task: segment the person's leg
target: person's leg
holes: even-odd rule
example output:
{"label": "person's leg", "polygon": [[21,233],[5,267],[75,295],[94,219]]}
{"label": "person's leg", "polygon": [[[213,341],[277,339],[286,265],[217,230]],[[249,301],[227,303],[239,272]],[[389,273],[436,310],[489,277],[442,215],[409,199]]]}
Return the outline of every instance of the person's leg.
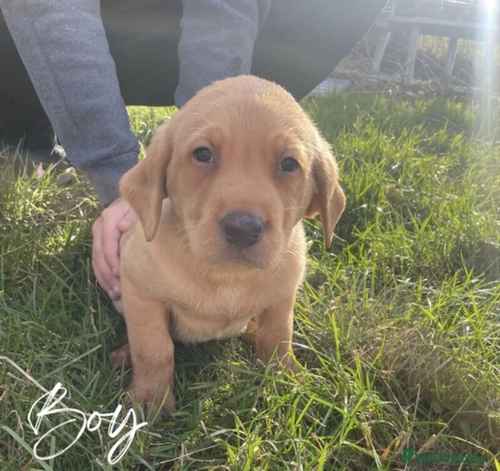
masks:
{"label": "person's leg", "polygon": [[177,105],[181,106],[203,87],[214,81],[233,76],[250,73],[254,46],[260,27],[269,10],[270,0],[202,0],[183,0],[183,13],[181,23],[181,36],[179,46],[179,83],[175,93],[175,101]]}
{"label": "person's leg", "polygon": [[89,175],[102,201],[106,203],[117,197],[117,182],[120,176],[137,161],[138,143],[130,129],[128,118],[120,91],[114,63],[110,53],[100,14],[100,0],[0,0],[0,5],[9,29],[43,106],[59,139],[64,147],[70,161]]}

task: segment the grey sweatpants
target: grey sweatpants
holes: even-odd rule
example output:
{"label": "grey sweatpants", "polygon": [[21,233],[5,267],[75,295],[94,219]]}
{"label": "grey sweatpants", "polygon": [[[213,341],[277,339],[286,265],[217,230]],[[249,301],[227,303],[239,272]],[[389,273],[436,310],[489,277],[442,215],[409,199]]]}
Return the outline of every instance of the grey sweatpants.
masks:
{"label": "grey sweatpants", "polygon": [[[100,14],[100,0],[0,0],[0,7],[17,48],[50,121],[72,164],[87,173],[102,203],[107,204],[117,197],[118,180],[124,172],[137,162],[138,142],[131,130],[125,106],[120,91],[114,62],[111,56]],[[183,12],[179,50],[179,84],[175,94],[176,105],[181,106],[201,88],[215,80],[250,72],[253,49],[260,25],[269,8],[270,0],[183,0]]]}

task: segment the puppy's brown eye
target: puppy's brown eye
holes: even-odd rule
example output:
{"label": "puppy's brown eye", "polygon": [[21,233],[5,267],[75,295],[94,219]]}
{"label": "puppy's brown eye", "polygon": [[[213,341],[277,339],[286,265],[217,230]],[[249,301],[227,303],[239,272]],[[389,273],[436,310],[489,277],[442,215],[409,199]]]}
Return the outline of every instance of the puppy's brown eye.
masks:
{"label": "puppy's brown eye", "polygon": [[280,161],[280,168],[282,172],[290,173],[296,171],[300,166],[298,162],[294,158],[290,157],[287,157]]}
{"label": "puppy's brown eye", "polygon": [[209,163],[213,162],[214,158],[214,156],[212,152],[209,148],[205,147],[200,147],[196,149],[195,149],[193,153],[193,156],[196,161],[203,163]]}

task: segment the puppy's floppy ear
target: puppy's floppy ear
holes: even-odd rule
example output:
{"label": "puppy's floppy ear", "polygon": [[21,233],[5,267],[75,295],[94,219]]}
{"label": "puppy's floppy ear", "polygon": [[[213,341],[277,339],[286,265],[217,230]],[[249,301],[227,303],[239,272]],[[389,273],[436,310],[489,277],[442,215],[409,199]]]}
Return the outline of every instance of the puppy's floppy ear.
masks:
{"label": "puppy's floppy ear", "polygon": [[172,148],[171,137],[171,131],[166,124],[162,124],[155,132],[151,142],[146,152],[146,158],[141,161],[127,172],[120,180],[120,192],[122,196],[132,207],[136,212],[142,225],[146,240],[151,241],[156,233],[160,218],[163,199],[167,197],[166,180],[167,168],[171,159]]}
{"label": "puppy's floppy ear", "polygon": [[337,164],[327,141],[323,138],[319,136],[319,143],[312,167],[312,175],[314,186],[312,197],[309,206],[306,211],[306,217],[312,218],[319,213],[323,229],[325,244],[326,248],[330,247],[332,242],[335,227],[345,208],[345,196],[343,191],[338,182],[338,175]]}

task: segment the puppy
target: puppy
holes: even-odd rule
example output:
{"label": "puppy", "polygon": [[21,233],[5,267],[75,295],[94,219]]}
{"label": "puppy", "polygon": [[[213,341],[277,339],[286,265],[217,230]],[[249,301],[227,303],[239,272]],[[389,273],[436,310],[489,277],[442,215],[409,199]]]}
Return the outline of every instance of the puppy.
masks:
{"label": "puppy", "polygon": [[[277,84],[251,76],[241,76],[214,83],[201,91],[155,132],[145,158],[124,175],[120,183],[121,194],[138,214],[139,222],[123,236],[121,246],[121,276],[123,311],[127,329],[133,376],[130,392],[134,400],[156,404],[160,402],[169,410],[174,410],[174,341],[193,343],[242,334],[251,320],[255,328],[254,337],[257,357],[265,362],[274,358],[285,367],[292,367],[293,308],[297,290],[303,279],[306,260],[306,246],[302,218],[320,216],[327,248],[331,244],[335,226],[345,207],[345,196],[339,184],[336,163],[327,143],[292,96]],[[115,354],[115,362],[122,361],[129,351],[123,348]]]}

